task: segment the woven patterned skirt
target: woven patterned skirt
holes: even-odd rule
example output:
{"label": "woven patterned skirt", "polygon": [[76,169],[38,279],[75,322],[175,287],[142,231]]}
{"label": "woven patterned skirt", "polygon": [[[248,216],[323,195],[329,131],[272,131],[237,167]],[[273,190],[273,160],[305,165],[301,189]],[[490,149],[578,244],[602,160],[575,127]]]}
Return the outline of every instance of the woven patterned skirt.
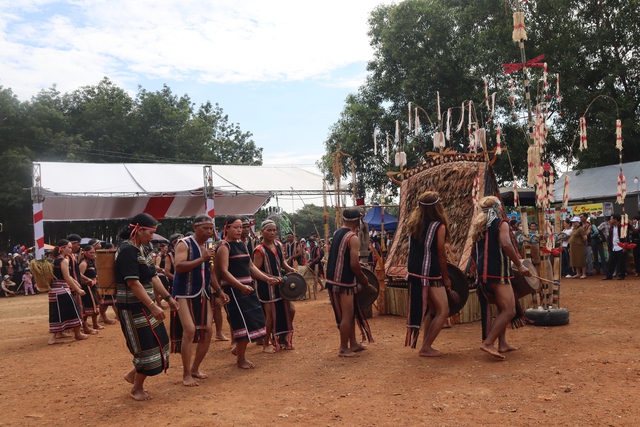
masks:
{"label": "woven patterned skirt", "polygon": [[159,321],[153,317],[148,309],[140,304],[118,305],[120,324],[129,350],[133,356],[132,361],[137,372],[149,376],[158,375],[169,368],[169,339],[163,322]]}
{"label": "woven patterned skirt", "polygon": [[68,287],[57,287],[54,282],[49,292],[49,333],[55,333],[81,326],[82,324],[82,318],[79,310],[74,298],[71,293]]}

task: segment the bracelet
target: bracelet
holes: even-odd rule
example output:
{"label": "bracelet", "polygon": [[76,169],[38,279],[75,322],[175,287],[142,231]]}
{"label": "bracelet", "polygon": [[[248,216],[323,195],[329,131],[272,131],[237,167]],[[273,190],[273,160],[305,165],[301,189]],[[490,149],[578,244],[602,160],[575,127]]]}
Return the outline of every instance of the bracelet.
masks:
{"label": "bracelet", "polygon": [[170,294],[164,297],[163,298],[164,301],[168,302],[171,297],[172,299],[172,297]]}
{"label": "bracelet", "polygon": [[156,302],[152,300],[152,302],[146,307],[150,309],[151,306],[155,304],[156,304]]}

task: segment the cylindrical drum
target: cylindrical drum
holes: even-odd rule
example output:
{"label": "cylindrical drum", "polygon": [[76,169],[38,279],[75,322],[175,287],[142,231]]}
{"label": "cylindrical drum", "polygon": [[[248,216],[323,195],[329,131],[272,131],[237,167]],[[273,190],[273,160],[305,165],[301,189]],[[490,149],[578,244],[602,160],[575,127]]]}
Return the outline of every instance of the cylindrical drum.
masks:
{"label": "cylindrical drum", "polygon": [[99,291],[101,295],[116,295],[115,263],[115,259],[116,249],[96,250],[96,261],[97,275]]}

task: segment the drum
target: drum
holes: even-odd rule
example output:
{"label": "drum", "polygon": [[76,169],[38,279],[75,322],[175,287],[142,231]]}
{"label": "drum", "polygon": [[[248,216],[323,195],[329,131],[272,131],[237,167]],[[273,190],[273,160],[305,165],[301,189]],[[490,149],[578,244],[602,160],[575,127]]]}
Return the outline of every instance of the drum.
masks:
{"label": "drum", "polygon": [[375,274],[370,270],[366,268],[362,268],[362,271],[367,278],[370,286],[363,287],[359,284],[357,285],[358,291],[356,294],[356,298],[359,304],[361,309],[363,310],[371,306],[377,300],[379,292],[380,287],[379,282]]}
{"label": "drum", "polygon": [[285,299],[294,301],[299,300],[305,297],[307,292],[307,282],[301,274],[297,273],[289,273],[285,276],[283,276],[284,281],[279,285],[280,295]]}
{"label": "drum", "polygon": [[96,263],[98,283],[99,291],[101,295],[116,295],[115,261],[116,249],[96,250]]}
{"label": "drum", "polygon": [[[458,313],[466,304],[469,294],[469,284],[465,274],[457,267],[451,263],[447,263],[447,270],[449,278],[451,282],[451,292],[447,292],[448,303],[449,307],[449,316],[452,316]],[[457,294],[457,298],[454,298],[455,294]]]}
{"label": "drum", "polygon": [[[517,271],[512,262],[512,266],[514,274],[514,278],[512,281],[512,286],[516,294],[517,298],[521,298],[529,294],[533,293],[537,291],[540,285],[540,281],[535,277],[526,277],[521,274]],[[533,276],[538,276],[538,272],[531,261],[527,259],[521,261],[524,266],[530,271]]]}

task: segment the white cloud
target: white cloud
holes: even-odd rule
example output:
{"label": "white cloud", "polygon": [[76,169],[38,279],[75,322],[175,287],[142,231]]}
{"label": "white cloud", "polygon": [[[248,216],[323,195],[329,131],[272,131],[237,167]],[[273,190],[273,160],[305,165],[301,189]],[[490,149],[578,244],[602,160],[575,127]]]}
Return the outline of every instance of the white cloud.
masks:
{"label": "white cloud", "polygon": [[[138,83],[137,75],[168,80],[192,80],[223,83],[256,81],[301,80],[329,75],[333,70],[371,58],[371,50],[366,33],[369,13],[381,0],[326,0],[322,2],[304,2],[297,0],[208,0],[175,1],[125,0],[96,1],[80,0],[64,2],[34,0],[17,2],[0,1],[0,84],[10,87],[21,97],[32,95],[38,90],[55,82],[62,91],[72,90],[82,85],[95,84],[106,74],[118,84],[123,82]],[[363,83],[347,78],[341,83],[350,87]]]}

